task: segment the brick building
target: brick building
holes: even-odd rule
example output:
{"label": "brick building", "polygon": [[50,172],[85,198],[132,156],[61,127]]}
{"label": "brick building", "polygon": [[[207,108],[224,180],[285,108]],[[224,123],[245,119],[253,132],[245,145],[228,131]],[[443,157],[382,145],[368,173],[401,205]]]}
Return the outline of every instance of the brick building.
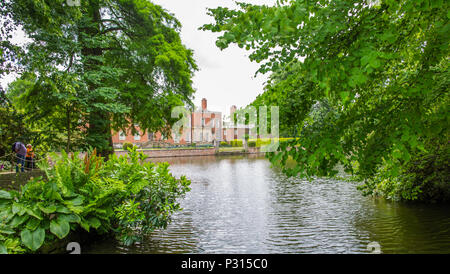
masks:
{"label": "brick building", "polygon": [[212,143],[215,141],[222,141],[222,113],[216,111],[208,110],[207,105],[207,100],[203,97],[201,107],[196,107],[194,111],[189,115],[187,124],[184,128],[182,134],[178,136],[172,132],[171,136],[165,136],[160,132],[145,132],[140,129],[139,125],[135,125],[137,132],[135,135],[131,134],[131,128],[126,132],[121,131],[117,132],[113,132],[113,143],[115,147],[121,147],[126,142],[144,147],[151,146],[156,143],[171,144],[207,143]]}
{"label": "brick building", "polygon": [[249,135],[250,131],[250,129],[254,126],[252,125],[247,125],[239,123],[235,124],[234,121],[234,113],[236,112],[237,108],[234,104],[230,109],[230,116],[228,119],[224,119],[223,125],[222,128],[222,140],[227,142],[232,140],[243,139],[245,135]]}

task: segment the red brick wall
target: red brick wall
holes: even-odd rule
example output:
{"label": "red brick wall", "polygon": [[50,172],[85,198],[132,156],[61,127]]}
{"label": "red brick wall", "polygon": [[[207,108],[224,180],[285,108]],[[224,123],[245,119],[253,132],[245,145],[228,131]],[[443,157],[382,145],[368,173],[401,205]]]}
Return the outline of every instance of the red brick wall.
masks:
{"label": "red brick wall", "polygon": [[[215,134],[217,130],[221,127],[222,119],[221,115],[209,112],[203,113],[201,111],[192,113],[193,128],[202,128],[202,118],[206,119],[205,120],[205,128],[208,128],[218,126],[218,128],[211,130],[212,134]],[[112,132],[112,138],[114,144],[122,144],[126,142],[134,144],[139,143],[144,143],[150,141],[148,138],[148,133],[143,133],[139,127],[135,127],[139,132],[141,136],[141,140],[134,140],[134,135],[131,134],[131,130],[127,131],[125,140],[120,140],[119,136],[119,132]],[[190,139],[187,137],[191,135],[191,131],[190,128],[184,131],[180,139],[179,143],[182,144],[191,143]],[[154,133],[153,141],[162,141],[162,136],[161,132]],[[174,140],[170,137],[169,139],[165,138],[166,143],[174,144]],[[216,119],[216,123],[210,125],[212,119]],[[220,138],[219,134],[216,138]]]}
{"label": "red brick wall", "polygon": [[147,133],[143,133],[139,127],[136,127],[136,130],[138,130],[140,134],[141,137],[140,140],[134,140],[134,136],[131,132],[131,129],[128,130],[128,132],[126,132],[126,136],[125,140],[120,140],[119,136],[119,132],[112,132],[112,139],[114,144],[121,143],[126,143],[124,142],[133,143],[141,143],[149,141],[148,139],[148,135]]}
{"label": "red brick wall", "polygon": [[246,129],[244,128],[239,128],[237,129],[237,133],[235,136],[235,129],[233,128],[227,128],[223,130],[226,131],[226,134],[227,135],[223,134],[223,140],[228,141],[238,139],[242,140],[243,139],[246,132]]}

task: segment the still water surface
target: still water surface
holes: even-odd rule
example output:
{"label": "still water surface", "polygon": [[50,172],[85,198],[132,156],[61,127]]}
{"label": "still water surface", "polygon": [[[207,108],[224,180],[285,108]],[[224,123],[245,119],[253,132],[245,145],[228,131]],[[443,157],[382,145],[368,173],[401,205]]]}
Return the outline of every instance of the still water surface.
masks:
{"label": "still water surface", "polygon": [[83,250],[83,253],[255,253],[370,253],[366,246],[372,242],[378,242],[382,253],[450,253],[450,206],[444,206],[395,203],[363,196],[356,188],[357,183],[320,179],[311,182],[296,178],[288,178],[277,169],[270,167],[270,162],[263,157],[233,156],[221,157],[207,156],[205,157],[177,158],[160,159],[156,161],[168,161],[171,165],[172,174],[178,177],[184,175],[192,181],[191,190],[180,203],[184,210],[175,214],[172,222],[166,230],[153,232],[141,245],[126,247],[112,240],[102,242]]}

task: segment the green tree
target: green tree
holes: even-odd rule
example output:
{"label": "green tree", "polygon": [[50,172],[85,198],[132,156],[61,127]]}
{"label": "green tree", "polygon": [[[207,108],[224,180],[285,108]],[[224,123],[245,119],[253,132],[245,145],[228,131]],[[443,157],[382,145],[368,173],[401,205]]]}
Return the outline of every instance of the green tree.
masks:
{"label": "green tree", "polygon": [[17,141],[28,142],[32,141],[35,135],[31,131],[24,122],[24,115],[18,112],[14,107],[11,102],[7,97],[5,92],[0,86],[0,156],[4,156],[11,153],[11,147],[13,143]]}
{"label": "green tree", "polygon": [[[191,104],[193,92],[191,77],[197,68],[193,58],[193,53],[182,44],[179,34],[181,25],[175,17],[157,5],[145,0],[91,0],[81,1],[81,6],[69,6],[66,0],[13,0],[7,1],[2,10],[5,18],[9,15],[14,25],[22,27],[31,40],[25,50],[27,54],[19,57],[24,70],[39,76],[35,87],[29,90],[28,98],[33,98],[34,102],[44,109],[40,113],[51,116],[65,114],[67,123],[66,130],[70,132],[75,116],[68,117],[69,113],[77,112],[82,118],[86,145],[97,148],[101,155],[106,157],[113,151],[111,131],[127,128],[137,122],[142,130],[156,131],[174,122],[171,118],[171,108],[178,105]],[[58,110],[53,110],[55,103],[51,98],[58,98]]]}
{"label": "green tree", "polygon": [[[432,0],[388,0],[376,1],[322,0],[318,1],[298,0],[280,1],[272,7],[238,3],[238,9],[218,8],[209,10],[209,14],[214,17],[216,23],[205,25],[201,29],[222,33],[215,44],[224,50],[231,42],[252,51],[250,59],[261,64],[259,73],[271,72],[283,76],[277,81],[269,82],[264,97],[278,97],[275,102],[298,97],[294,113],[284,112],[295,119],[284,118],[286,126],[297,124],[301,130],[299,139],[289,144],[281,144],[279,153],[272,154],[272,160],[284,163],[290,156],[299,164],[285,171],[292,175],[297,174],[308,176],[329,176],[336,173],[336,166],[343,165],[347,171],[357,175],[372,190],[376,189],[381,181],[372,185],[375,176],[381,174],[388,180],[396,180],[409,171],[407,167],[418,159],[432,159],[433,153],[443,153],[448,150],[449,130],[448,112],[449,98],[449,1]],[[419,179],[408,188],[404,188],[406,181],[390,183],[397,186],[396,195],[408,199],[417,199]],[[327,102],[331,111],[320,119],[311,119],[311,110],[318,103]],[[448,154],[438,154],[443,159],[440,163],[448,162]],[[296,148],[287,150],[287,145]]]}
{"label": "green tree", "polygon": [[77,86],[76,75],[71,75],[65,72],[52,73],[51,78],[42,76],[38,78],[34,75],[27,73],[22,74],[21,78],[17,79],[9,85],[7,95],[14,105],[17,110],[21,112],[24,117],[24,122],[39,135],[39,143],[40,147],[46,150],[50,149],[57,150],[64,149],[68,152],[82,147],[84,134],[79,130],[82,128],[84,119],[80,111],[82,108],[81,95],[77,93]]}

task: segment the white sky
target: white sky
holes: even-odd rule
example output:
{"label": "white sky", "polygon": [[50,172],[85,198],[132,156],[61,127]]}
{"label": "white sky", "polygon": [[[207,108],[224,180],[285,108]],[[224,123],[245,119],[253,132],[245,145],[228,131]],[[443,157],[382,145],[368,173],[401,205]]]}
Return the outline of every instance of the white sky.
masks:
{"label": "white sky", "polygon": [[[235,7],[234,1],[230,0],[153,0],[152,2],[160,5],[174,15],[182,23],[181,39],[186,46],[194,51],[194,57],[199,68],[193,79],[194,87],[196,90],[194,102],[197,106],[201,105],[202,98],[208,99],[208,109],[215,111],[221,111],[224,115],[228,115],[231,106],[235,104],[238,108],[245,106],[253,101],[258,94],[262,93],[264,84],[267,79],[267,75],[259,75],[255,78],[253,77],[259,66],[257,63],[251,62],[248,58],[250,52],[233,45],[223,51],[215,46],[216,38],[220,35],[212,32],[198,30],[198,28],[204,24],[212,23],[212,18],[206,14],[208,8],[215,8],[219,6],[228,7]],[[240,2],[273,5],[277,0],[240,0]],[[4,88],[9,83],[14,80],[15,76],[11,75],[0,79],[0,83]],[[19,41],[23,41],[25,37],[19,37],[24,34],[19,33],[14,42]]]}
{"label": "white sky", "polygon": [[[219,6],[232,8],[236,6],[232,0],[153,0],[153,2],[160,5],[167,10],[175,15],[182,25],[181,37],[184,44],[189,48],[194,50],[194,57],[199,68],[193,79],[196,91],[194,102],[197,106],[201,105],[202,98],[208,99],[208,109],[216,111],[220,111],[225,115],[229,115],[229,110],[232,105],[236,105],[239,108],[247,105],[253,101],[258,94],[262,93],[264,84],[267,79],[267,75],[258,74],[255,80],[254,76],[259,66],[258,64],[249,60],[248,56],[250,52],[240,48],[234,44],[222,51],[216,47],[215,43],[219,34],[208,31],[202,31],[197,29],[201,26],[213,22],[213,18],[207,15],[207,8],[215,8]],[[255,4],[263,4],[272,5],[277,1],[273,0],[241,0],[238,2],[245,2]]]}

